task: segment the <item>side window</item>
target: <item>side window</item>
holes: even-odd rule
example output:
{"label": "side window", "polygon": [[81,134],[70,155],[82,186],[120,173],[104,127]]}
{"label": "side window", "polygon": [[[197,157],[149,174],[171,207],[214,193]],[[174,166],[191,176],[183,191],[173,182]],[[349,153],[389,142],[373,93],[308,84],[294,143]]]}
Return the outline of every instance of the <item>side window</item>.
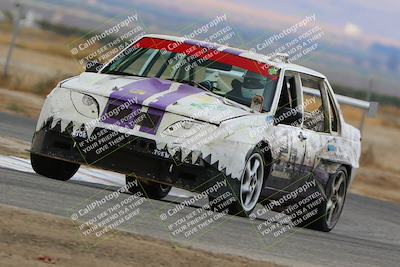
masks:
{"label": "side window", "polygon": [[301,80],[303,91],[304,115],[303,128],[311,130],[318,132],[330,132],[329,125],[327,123],[328,113],[328,109],[324,107],[324,95],[326,95],[325,87],[323,85],[323,80],[319,78],[307,75],[302,74]]}

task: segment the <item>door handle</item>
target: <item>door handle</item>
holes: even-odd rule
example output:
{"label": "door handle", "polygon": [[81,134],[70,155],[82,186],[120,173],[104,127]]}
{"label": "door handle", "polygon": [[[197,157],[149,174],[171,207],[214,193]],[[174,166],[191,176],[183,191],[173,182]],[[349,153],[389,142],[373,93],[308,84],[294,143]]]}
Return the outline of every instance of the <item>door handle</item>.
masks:
{"label": "door handle", "polygon": [[298,136],[301,141],[303,141],[307,139],[307,135],[306,137],[301,131]]}

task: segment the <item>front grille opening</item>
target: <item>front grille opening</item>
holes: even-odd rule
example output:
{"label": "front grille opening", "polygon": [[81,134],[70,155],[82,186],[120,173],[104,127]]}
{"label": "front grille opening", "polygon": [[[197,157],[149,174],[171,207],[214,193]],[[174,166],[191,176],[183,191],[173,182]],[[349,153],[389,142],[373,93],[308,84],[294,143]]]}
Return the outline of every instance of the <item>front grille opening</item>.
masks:
{"label": "front grille opening", "polygon": [[150,143],[148,148],[149,148],[150,151],[152,151],[156,149],[156,145],[154,143]]}
{"label": "front grille opening", "polygon": [[195,180],[196,179],[196,175],[191,173],[185,172],[181,172],[183,171],[179,172],[179,177],[181,177],[185,179],[191,180]]}
{"label": "front grille opening", "polygon": [[137,142],[137,140],[135,139],[131,141],[131,145],[134,146],[136,146]]}
{"label": "front grille opening", "polygon": [[142,139],[139,143],[140,148],[144,149],[145,147],[146,149],[146,142],[143,140]]}
{"label": "front grille opening", "polygon": [[65,150],[70,150],[72,148],[72,144],[71,142],[59,141],[55,141],[53,145],[55,146],[53,147],[59,148]]}

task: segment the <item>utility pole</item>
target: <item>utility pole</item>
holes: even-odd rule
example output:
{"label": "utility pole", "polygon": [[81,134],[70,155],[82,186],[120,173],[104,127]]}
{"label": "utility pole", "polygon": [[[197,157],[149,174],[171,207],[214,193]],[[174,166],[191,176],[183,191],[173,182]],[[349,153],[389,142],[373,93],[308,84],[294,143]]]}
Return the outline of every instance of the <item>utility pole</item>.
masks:
{"label": "utility pole", "polygon": [[6,61],[4,67],[3,76],[6,77],[8,76],[9,65],[10,65],[12,54],[15,44],[17,35],[19,30],[20,22],[21,19],[23,15],[23,8],[22,6],[18,1],[15,5],[17,9],[17,13],[13,20],[14,20],[13,30],[11,40],[10,46],[9,47],[7,56]]}

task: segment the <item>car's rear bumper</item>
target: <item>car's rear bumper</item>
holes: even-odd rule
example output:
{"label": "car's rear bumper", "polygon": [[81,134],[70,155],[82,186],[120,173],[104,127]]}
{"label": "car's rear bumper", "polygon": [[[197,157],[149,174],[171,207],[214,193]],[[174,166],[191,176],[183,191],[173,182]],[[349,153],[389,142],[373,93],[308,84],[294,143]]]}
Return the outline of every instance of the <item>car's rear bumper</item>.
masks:
{"label": "car's rear bumper", "polygon": [[[211,187],[218,181],[225,179],[224,175],[211,165],[206,162],[200,157],[195,163],[187,163],[191,160],[183,161],[178,157],[180,153],[176,153],[174,157],[171,157],[167,150],[160,150],[156,148],[155,141],[139,137],[116,132],[107,129],[95,128],[92,137],[101,132],[101,136],[106,139],[101,141],[97,138],[95,139],[74,137],[70,134],[69,127],[62,133],[59,126],[51,128],[49,123],[44,127],[35,133],[32,142],[31,153],[58,159],[92,166],[138,177],[138,178],[151,180],[189,190],[199,192]],[[107,136],[113,136],[109,140]],[[97,142],[97,146],[93,145]]]}

